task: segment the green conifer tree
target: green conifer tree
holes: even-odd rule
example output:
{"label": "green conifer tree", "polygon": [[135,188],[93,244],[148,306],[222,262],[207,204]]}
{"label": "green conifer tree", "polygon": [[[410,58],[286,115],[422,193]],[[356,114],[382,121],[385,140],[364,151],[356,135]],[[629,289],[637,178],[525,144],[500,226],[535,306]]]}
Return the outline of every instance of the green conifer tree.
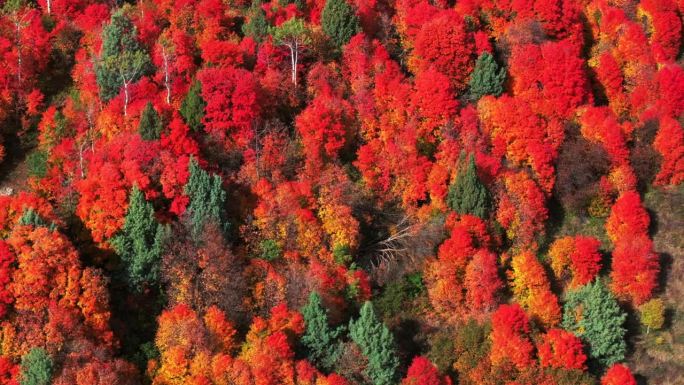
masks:
{"label": "green conifer tree", "polygon": [[342,345],[338,338],[343,331],[342,327],[334,330],[328,325],[328,315],[327,310],[323,307],[320,296],[316,292],[312,292],[309,297],[309,301],[302,309],[302,314],[305,320],[306,330],[301,340],[307,351],[307,355],[310,361],[318,367],[327,371],[331,370],[340,356],[342,349]]}
{"label": "green conifer tree", "polygon": [[208,221],[212,221],[216,224],[225,232],[228,228],[228,224],[224,216],[224,207],[226,199],[226,194],[222,187],[222,178],[218,175],[211,175],[200,167],[196,160],[192,158],[189,165],[190,177],[184,189],[184,193],[191,199],[186,210],[189,214],[192,227],[192,231],[195,236],[201,232],[204,226]]}
{"label": "green conifer tree", "polygon": [[139,134],[144,140],[148,141],[155,140],[159,140],[163,126],[162,122],[160,117],[154,108],[151,102],[148,102],[145,107],[141,114],[138,129]]}
{"label": "green conifer tree", "polygon": [[393,336],[387,327],[380,321],[375,313],[371,302],[368,301],[361,307],[359,319],[350,321],[349,328],[349,334],[352,340],[360,347],[363,354],[367,357],[369,362],[366,373],[372,381],[374,385],[391,385],[396,383],[397,378],[397,369],[399,365],[395,344]]}
{"label": "green conifer tree", "polygon": [[489,193],[486,187],[480,180],[477,174],[474,156],[470,155],[466,169],[459,172],[456,179],[450,187],[447,196],[447,204],[455,211],[460,214],[469,214],[477,216],[481,218],[485,218],[489,212],[490,198]]}
{"label": "green conifer tree", "polygon": [[327,0],[321,15],[321,23],[324,33],[329,36],[331,40],[337,47],[341,47],[347,43],[353,36],[361,30],[358,17],[356,15],[353,8],[348,4],[346,0]]}
{"label": "green conifer tree", "polygon": [[19,225],[28,226],[28,225],[36,227],[46,227],[52,231],[56,230],[56,225],[54,222],[50,223],[46,222],[33,208],[25,209],[22,215],[19,220]]}
{"label": "green conifer tree", "polygon": [[201,83],[195,79],[181,105],[180,112],[189,128],[198,133],[203,127],[202,120],[204,116],[206,103],[201,95]]}
{"label": "green conifer tree", "polygon": [[563,316],[563,327],[579,336],[584,342],[588,348],[588,353],[592,366],[604,368],[624,359],[626,352],[625,334],[626,330],[623,326],[626,316],[611,293],[600,281],[596,280],[568,294]]}
{"label": "green conifer tree", "polygon": [[137,80],[151,68],[151,61],[149,56],[137,39],[137,30],[135,26],[126,14],[126,6],[113,13],[109,24],[103,28],[102,37],[103,42],[102,55],[99,62],[95,67],[96,77],[102,100],[107,101],[118,95],[122,85],[125,89],[125,97],[124,114],[128,103],[128,86]]}
{"label": "green conifer tree", "polygon": [[269,27],[265,14],[262,8],[262,4],[261,0],[254,0],[248,11],[248,22],[242,25],[242,30],[245,35],[253,38],[257,42],[261,42],[268,35]]}
{"label": "green conifer tree", "polygon": [[500,68],[492,55],[488,52],[483,52],[477,60],[469,82],[471,98],[476,101],[485,95],[500,96],[503,92],[503,84],[505,80],[506,74],[505,68]]}
{"label": "green conifer tree", "polygon": [[53,364],[52,360],[45,350],[41,348],[33,348],[21,358],[21,367],[19,381],[20,385],[48,385],[50,384],[53,371]]}
{"label": "green conifer tree", "polygon": [[130,195],[129,205],[125,219],[124,225],[118,234],[111,239],[110,244],[121,258],[123,265],[123,274],[128,285],[134,289],[139,291],[146,286],[153,286],[157,284],[159,278],[160,262],[167,231],[165,227],[156,221],[152,204],[146,201],[144,195],[135,185]]}

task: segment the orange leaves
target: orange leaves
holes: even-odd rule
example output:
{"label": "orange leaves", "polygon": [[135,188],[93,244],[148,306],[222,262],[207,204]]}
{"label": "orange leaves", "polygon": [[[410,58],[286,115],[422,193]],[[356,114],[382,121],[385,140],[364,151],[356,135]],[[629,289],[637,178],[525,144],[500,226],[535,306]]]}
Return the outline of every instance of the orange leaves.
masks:
{"label": "orange leaves", "polygon": [[559,322],[561,314],[557,299],[551,291],[550,284],[547,278],[543,267],[532,252],[525,251],[512,258],[511,266],[512,290],[515,298],[531,315],[536,318],[545,326],[554,326]]}
{"label": "orange leaves", "polygon": [[211,372],[210,368],[212,356],[219,353],[230,353],[234,343],[232,339],[235,331],[222,312],[216,308],[210,307],[202,320],[188,305],[180,304],[169,310],[164,311],[158,321],[159,325],[155,341],[160,353],[159,366],[154,374],[153,384],[167,385],[193,383],[202,384],[207,382]]}
{"label": "orange leaves", "polygon": [[554,241],[549,250],[550,264],[556,278],[563,281],[569,279],[569,288],[576,288],[584,285],[592,281],[601,269],[601,255],[599,251],[600,243],[597,239],[591,237],[577,236],[575,237],[566,237],[560,238]]}
{"label": "orange leaves", "polygon": [[494,155],[504,156],[516,166],[530,166],[535,173],[540,185],[547,194],[552,190],[555,178],[553,162],[557,156],[557,151],[563,139],[563,128],[557,120],[546,121],[535,114],[530,104],[518,97],[512,98],[505,95],[497,99],[489,97],[482,98],[478,104],[478,111],[485,130],[491,137]]}
{"label": "orange leaves", "polygon": [[548,211],[545,205],[545,199],[544,195],[535,182],[530,178],[526,172],[522,171],[517,173],[509,173],[502,176],[505,189],[501,194],[496,217],[506,231],[509,238],[522,245],[531,245],[534,241],[544,230],[544,222],[548,216]]}
{"label": "orange leaves", "polygon": [[541,343],[538,347],[538,354],[541,366],[546,367],[565,369],[573,369],[582,370],[586,368],[585,362],[587,357],[584,353],[581,340],[573,334],[562,329],[551,329],[544,335]]}
{"label": "orange leaves", "polygon": [[492,364],[503,364],[506,362],[514,363],[517,368],[521,370],[532,365],[533,352],[534,347],[530,341],[528,335],[530,330],[528,317],[518,304],[511,305],[502,305],[496,310],[492,316],[492,329],[490,337],[492,342],[490,357]]}
{"label": "orange leaves", "polygon": [[453,227],[450,238],[445,241],[439,247],[437,259],[429,262],[426,272],[426,281],[430,300],[436,311],[446,318],[469,315],[476,317],[480,317],[495,306],[497,293],[502,284],[497,272],[496,256],[485,248],[488,241],[484,227],[484,223],[478,218],[465,215]]}

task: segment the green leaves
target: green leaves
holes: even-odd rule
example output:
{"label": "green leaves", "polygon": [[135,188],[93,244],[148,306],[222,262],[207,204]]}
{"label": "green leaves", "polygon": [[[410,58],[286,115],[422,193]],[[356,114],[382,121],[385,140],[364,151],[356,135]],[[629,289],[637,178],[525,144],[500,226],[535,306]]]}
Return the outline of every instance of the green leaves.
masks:
{"label": "green leaves", "polygon": [[161,119],[154,108],[151,102],[147,102],[146,106],[141,115],[138,130],[139,133],[142,138],[147,141],[156,140],[160,138],[161,133],[163,126]]}
{"label": "green leaves", "polygon": [[53,371],[53,364],[52,360],[45,350],[41,348],[33,348],[21,358],[21,369],[19,381],[20,385],[49,385]]}
{"label": "green leaves", "polygon": [[229,225],[224,216],[224,212],[223,208],[226,200],[226,194],[222,187],[222,181],[220,176],[216,175],[211,175],[200,167],[196,160],[192,158],[189,165],[190,176],[188,182],[185,187],[184,192],[191,200],[186,210],[189,214],[191,222],[193,235],[196,236],[202,231],[204,226],[208,221],[212,221],[219,226],[222,231],[227,231]]}
{"label": "green leaves", "polygon": [[477,101],[484,95],[500,96],[503,92],[503,84],[505,80],[506,74],[505,68],[500,68],[492,55],[488,52],[483,52],[478,58],[471,76],[469,84],[470,88],[470,94],[473,100]]}
{"label": "green leaves", "polygon": [[201,95],[201,83],[197,80],[195,80],[190,88],[188,93],[183,101],[179,110],[185,121],[185,122],[193,131],[198,132],[203,128],[202,120],[204,116],[205,112],[206,103]]}
{"label": "green leaves", "polygon": [[595,366],[607,367],[624,359],[626,352],[626,344],[624,338],[626,329],[622,326],[627,316],[621,309],[613,296],[600,281],[596,280],[568,294],[566,303],[564,307],[563,327],[579,336],[588,348],[589,357]]}
{"label": "green leaves", "polygon": [[100,89],[100,96],[104,101],[108,101],[118,95],[120,88],[126,83],[134,82],[150,69],[151,65],[150,57],[143,49],[137,38],[137,30],[129,18],[125,14],[125,8],[119,10],[112,15],[110,23],[103,28],[102,36],[103,42],[102,55],[99,62],[95,67],[97,82]]}
{"label": "green leaves", "polygon": [[323,30],[338,48],[346,44],[351,38],[354,35],[360,31],[359,20],[351,6],[344,0],[326,0],[325,6],[321,15],[321,22]]}
{"label": "green leaves", "polygon": [[245,35],[253,38],[256,42],[260,42],[269,34],[269,26],[265,16],[265,13],[261,7],[261,0],[255,0],[252,4],[248,12],[249,20],[242,26],[242,30]]}
{"label": "green leaves", "polygon": [[308,35],[308,30],[305,25],[303,20],[298,18],[293,17],[279,26],[274,28],[272,32],[274,39],[277,44],[284,44],[288,45],[294,42],[299,45],[305,45],[310,41],[310,37]]}
{"label": "green leaves", "polygon": [[156,221],[152,204],[146,201],[144,195],[135,185],[131,193],[124,225],[119,234],[112,238],[110,242],[115,251],[119,254],[123,263],[124,276],[129,286],[140,292],[145,285],[152,286],[158,282],[159,276],[161,255],[163,251],[163,246],[167,233],[166,228]]}
{"label": "green leaves", "polygon": [[352,339],[361,349],[364,355],[368,358],[369,362],[366,373],[375,385],[390,385],[396,383],[397,371],[399,364],[393,335],[385,325],[380,321],[375,313],[371,302],[368,301],[361,307],[359,319],[350,321],[349,328],[349,334]]}
{"label": "green leaves", "polygon": [[312,292],[309,297],[309,301],[302,309],[302,314],[305,320],[306,330],[301,340],[307,351],[307,357],[318,367],[325,370],[331,370],[339,358],[342,351],[342,345],[338,338],[343,331],[342,327],[334,330],[328,325],[328,317],[327,310],[322,305],[321,298],[316,292]]}
{"label": "green leaves", "polygon": [[469,214],[485,219],[489,211],[490,203],[490,197],[487,189],[478,178],[475,165],[474,156],[471,155],[466,169],[459,172],[456,179],[449,189],[447,196],[447,204],[455,211],[460,214]]}

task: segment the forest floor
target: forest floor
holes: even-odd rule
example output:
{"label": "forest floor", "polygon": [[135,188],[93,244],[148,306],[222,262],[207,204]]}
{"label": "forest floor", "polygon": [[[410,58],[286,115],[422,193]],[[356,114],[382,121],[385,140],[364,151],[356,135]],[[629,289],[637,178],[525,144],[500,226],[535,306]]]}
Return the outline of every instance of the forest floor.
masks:
{"label": "forest floor", "polygon": [[648,191],[644,196],[644,202],[651,216],[651,229],[656,252],[660,255],[662,271],[660,282],[662,290],[661,294],[666,303],[666,320],[664,328],[659,331],[644,332],[634,340],[634,350],[630,357],[629,362],[641,384],[656,385],[670,385],[681,384],[684,376],[684,186],[680,186],[667,191],[659,190]]}
{"label": "forest floor", "polygon": [[26,162],[26,152],[20,143],[19,139],[14,136],[7,136],[3,144],[6,152],[5,157],[0,164],[0,195],[11,191],[15,193],[21,190],[25,189],[28,179],[28,166]]}

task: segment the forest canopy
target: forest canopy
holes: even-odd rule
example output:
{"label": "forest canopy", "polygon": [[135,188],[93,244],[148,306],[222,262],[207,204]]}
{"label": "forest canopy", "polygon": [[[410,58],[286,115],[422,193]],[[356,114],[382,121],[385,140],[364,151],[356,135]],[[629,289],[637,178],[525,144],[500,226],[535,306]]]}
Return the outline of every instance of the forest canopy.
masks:
{"label": "forest canopy", "polygon": [[0,0],[0,297],[0,385],[588,385],[677,384],[684,376],[684,238],[680,229],[684,215],[684,71],[681,0],[449,0]]}

